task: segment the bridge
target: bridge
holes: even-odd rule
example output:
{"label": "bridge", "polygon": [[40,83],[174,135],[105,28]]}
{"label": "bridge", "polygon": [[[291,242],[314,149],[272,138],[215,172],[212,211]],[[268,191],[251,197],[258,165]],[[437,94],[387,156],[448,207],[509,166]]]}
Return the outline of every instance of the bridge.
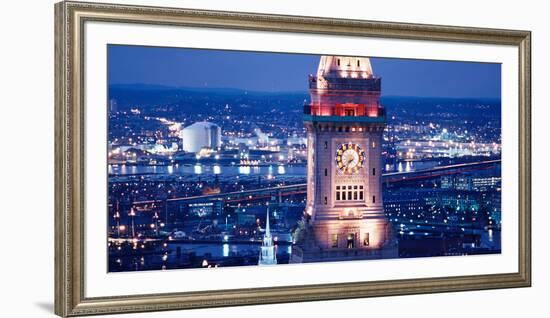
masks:
{"label": "bridge", "polygon": [[[165,203],[187,202],[211,200],[222,200],[227,203],[249,201],[255,201],[275,197],[281,202],[282,197],[301,194],[305,194],[307,189],[306,183],[297,184],[238,191],[215,194],[210,194],[195,196],[174,198],[170,198],[165,200],[155,200],[135,201],[132,205],[142,205],[167,202]],[[414,171],[384,173],[381,180],[385,183],[393,183],[435,178],[445,175],[450,175],[460,173],[465,173],[473,171],[486,170],[494,168],[501,163],[500,159],[496,160],[491,160],[449,165]]]}
{"label": "bridge", "polygon": [[501,159],[497,159],[495,160],[490,160],[466,163],[456,164],[451,165],[434,167],[434,168],[420,170],[403,172],[396,172],[386,173],[382,175],[383,182],[387,183],[391,183],[416,180],[421,179],[428,179],[438,177],[445,175],[450,175],[460,173],[466,173],[475,171],[492,169],[501,164]]}

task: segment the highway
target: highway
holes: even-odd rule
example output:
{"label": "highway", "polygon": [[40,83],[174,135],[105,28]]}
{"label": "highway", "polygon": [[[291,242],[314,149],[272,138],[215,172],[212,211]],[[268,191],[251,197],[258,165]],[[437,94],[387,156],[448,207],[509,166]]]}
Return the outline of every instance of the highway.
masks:
{"label": "highway", "polygon": [[[299,184],[287,185],[276,187],[263,188],[239,191],[215,194],[211,194],[196,196],[173,198],[165,200],[157,200],[135,201],[132,205],[142,205],[163,202],[176,202],[206,200],[222,199],[226,202],[231,202],[255,200],[272,197],[273,195],[280,196],[286,196],[306,193],[306,183]],[[394,172],[386,173],[381,176],[384,183],[391,183],[400,182],[423,179],[428,179],[441,176],[480,170],[490,169],[501,163],[501,159],[497,160],[491,160],[434,167],[433,168],[414,171]]]}

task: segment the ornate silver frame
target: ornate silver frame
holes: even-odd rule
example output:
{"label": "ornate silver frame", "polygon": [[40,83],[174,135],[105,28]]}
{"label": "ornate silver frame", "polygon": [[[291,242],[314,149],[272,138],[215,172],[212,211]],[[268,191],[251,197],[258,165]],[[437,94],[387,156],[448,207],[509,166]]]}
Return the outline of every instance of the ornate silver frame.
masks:
{"label": "ornate silver frame", "polygon": [[[208,307],[274,303],[428,293],[531,286],[531,82],[531,32],[524,31],[366,21],[228,12],[73,2],[59,2],[55,7],[55,232],[55,313],[63,317],[98,314],[154,311]],[[512,273],[469,276],[345,283],[248,289],[90,298],[85,297],[83,238],[84,166],[83,61],[84,25],[85,21],[94,21],[240,29],[285,32],[292,32],[386,38],[515,45],[519,53],[519,173],[518,177],[519,195],[519,271]]]}

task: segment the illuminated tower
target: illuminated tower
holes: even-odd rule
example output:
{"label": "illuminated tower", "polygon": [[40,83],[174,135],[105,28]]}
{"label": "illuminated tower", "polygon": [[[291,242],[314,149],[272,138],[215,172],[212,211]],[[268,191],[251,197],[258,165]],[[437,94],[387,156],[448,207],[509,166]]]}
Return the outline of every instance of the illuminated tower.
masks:
{"label": "illuminated tower", "polygon": [[380,105],[381,79],[374,76],[369,57],[321,56],[317,74],[309,77],[311,104],[304,106],[304,123],[307,130],[308,161],[307,180],[307,199],[306,212],[310,217],[307,234],[294,248],[291,262],[300,262],[357,258],[363,259],[367,258],[396,257],[397,250],[390,247],[394,244],[390,234],[390,225],[383,212],[383,206],[381,176],[382,168],[381,148],[382,135],[385,125],[385,109]]}
{"label": "illuminated tower", "polygon": [[269,213],[269,206],[267,209],[266,221],[266,225],[265,232],[260,252],[259,258],[258,265],[273,265],[277,264],[276,254],[273,239],[270,232]]}

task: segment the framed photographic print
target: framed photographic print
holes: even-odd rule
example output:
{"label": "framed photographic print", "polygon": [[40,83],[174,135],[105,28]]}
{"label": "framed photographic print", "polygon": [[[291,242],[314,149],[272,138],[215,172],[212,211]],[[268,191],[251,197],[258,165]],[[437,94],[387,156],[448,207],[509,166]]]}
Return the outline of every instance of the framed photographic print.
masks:
{"label": "framed photographic print", "polygon": [[56,314],[66,316],[162,310],[530,286],[530,32],[443,26],[69,2],[56,4]]}

